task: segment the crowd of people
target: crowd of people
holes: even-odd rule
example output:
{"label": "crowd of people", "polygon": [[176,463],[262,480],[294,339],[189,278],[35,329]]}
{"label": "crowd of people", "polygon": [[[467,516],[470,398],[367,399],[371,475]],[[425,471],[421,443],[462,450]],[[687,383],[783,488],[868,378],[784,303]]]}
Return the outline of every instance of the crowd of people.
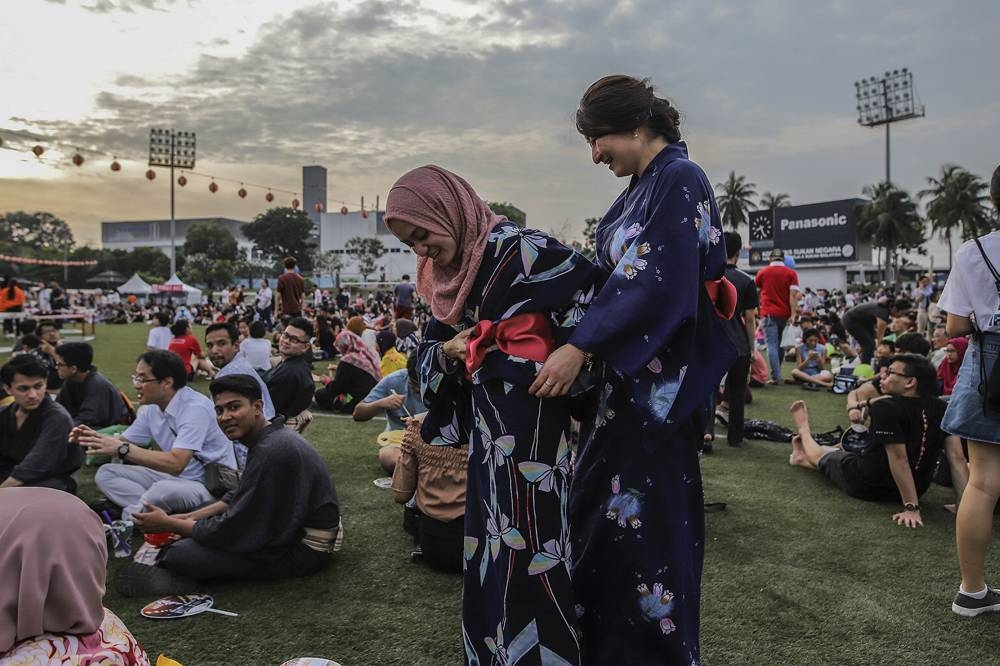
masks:
{"label": "crowd of people", "polygon": [[[192,592],[205,580],[255,581],[312,575],[327,566],[345,538],[341,507],[329,469],[305,434],[316,411],[386,421],[377,458],[414,540],[414,554],[430,566],[463,575],[462,642],[468,663],[505,663],[530,656],[531,663],[699,663],[700,595],[705,526],[699,455],[712,454],[716,420],[725,426],[728,446],[743,448],[752,393],[785,384],[844,396],[844,430],[839,445],[824,444],[812,431],[807,400],[793,400],[790,465],[819,472],[851,498],[899,504],[892,520],[909,528],[923,525],[919,499],[936,479],[954,488],[961,584],[951,609],[962,616],[1000,610],[1000,592],[986,585],[985,556],[1000,486],[1000,364],[1000,232],[964,244],[943,288],[930,273],[911,287],[861,286],[839,291],[801,285],[792,260],[778,247],[754,277],[738,268],[743,238],[723,230],[709,179],[687,155],[676,109],[645,81],[613,75],[595,82],[582,97],[575,121],[595,163],[630,181],[598,226],[594,261],[540,231],[524,229],[493,213],[464,178],[437,166],[418,167],[397,179],[386,200],[385,224],[419,259],[415,282],[405,275],[392,292],[311,294],[292,256],[276,281],[262,279],[255,294],[234,286],[220,302],[126,306],[150,328],[126,392],[98,372],[90,343],[62,341],[58,321],[29,316],[53,307],[8,281],[4,307],[20,307],[12,356],[0,370],[6,407],[0,414],[0,533],[49,541],[35,577],[18,580],[20,550],[0,552],[0,609],[19,618],[0,617],[0,659],[65,635],[84,636],[77,649],[128,654],[124,663],[148,663],[142,649],[116,616],[101,606],[107,550],[103,533],[123,524],[145,534],[144,555],[118,569],[114,585],[123,595],[148,597]],[[88,583],[65,597],[46,597],[38,585],[68,566]],[[70,563],[55,521],[74,521],[90,549]],[[98,465],[94,478],[101,495],[87,506],[73,497],[85,458]],[[1000,167],[991,183],[994,202],[1000,205]]]}

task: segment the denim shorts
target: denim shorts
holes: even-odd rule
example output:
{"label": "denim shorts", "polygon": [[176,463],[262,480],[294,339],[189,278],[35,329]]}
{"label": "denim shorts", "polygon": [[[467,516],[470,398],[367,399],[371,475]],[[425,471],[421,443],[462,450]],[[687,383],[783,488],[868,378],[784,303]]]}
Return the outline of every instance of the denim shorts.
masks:
{"label": "denim shorts", "polygon": [[1000,444],[1000,414],[992,412],[988,414],[984,413],[983,405],[984,395],[979,391],[981,382],[980,358],[983,358],[987,378],[1000,354],[1000,334],[988,333],[982,343],[971,341],[965,356],[941,425],[945,432],[967,439],[989,443]]}

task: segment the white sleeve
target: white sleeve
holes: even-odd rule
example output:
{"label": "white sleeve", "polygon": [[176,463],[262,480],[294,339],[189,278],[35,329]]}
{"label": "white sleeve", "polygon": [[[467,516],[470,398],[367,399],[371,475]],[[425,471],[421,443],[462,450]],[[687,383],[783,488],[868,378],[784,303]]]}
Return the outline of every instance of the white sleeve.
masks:
{"label": "white sleeve", "polygon": [[938,307],[948,313],[964,317],[970,316],[974,311],[974,306],[967,286],[968,250],[969,245],[963,245],[956,254],[954,259],[953,268],[948,278],[938,303]]}

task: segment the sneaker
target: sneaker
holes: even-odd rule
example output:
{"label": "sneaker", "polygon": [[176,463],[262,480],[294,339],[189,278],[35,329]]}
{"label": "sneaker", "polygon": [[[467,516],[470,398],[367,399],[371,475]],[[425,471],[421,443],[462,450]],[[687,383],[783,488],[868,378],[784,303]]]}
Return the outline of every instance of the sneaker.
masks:
{"label": "sneaker", "polygon": [[197,581],[174,573],[158,566],[151,566],[134,562],[129,562],[117,571],[115,578],[115,586],[120,595],[127,597],[158,597],[192,593],[196,591]]}
{"label": "sneaker", "polygon": [[985,612],[996,611],[1000,611],[1000,590],[990,588],[983,599],[977,599],[961,592],[958,592],[952,605],[953,612],[960,615],[969,617],[976,616]]}
{"label": "sneaker", "polygon": [[729,412],[728,410],[720,407],[715,410],[715,418],[724,426],[728,426]]}

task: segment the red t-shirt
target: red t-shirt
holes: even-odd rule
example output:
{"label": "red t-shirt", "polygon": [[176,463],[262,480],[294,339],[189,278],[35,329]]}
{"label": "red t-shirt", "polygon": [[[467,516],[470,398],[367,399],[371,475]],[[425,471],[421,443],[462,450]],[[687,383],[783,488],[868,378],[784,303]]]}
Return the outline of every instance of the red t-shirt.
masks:
{"label": "red t-shirt", "polygon": [[281,295],[280,315],[288,315],[297,316],[301,314],[303,303],[303,297],[305,285],[304,280],[300,275],[294,272],[285,272],[278,278],[276,288],[277,292]]}
{"label": "red t-shirt", "polygon": [[784,265],[775,263],[760,270],[755,277],[755,282],[760,291],[760,313],[763,318],[768,316],[788,320],[791,316],[791,309],[789,297],[791,287],[798,284],[798,277],[796,271]]}
{"label": "red t-shirt", "polygon": [[193,367],[191,363],[191,359],[193,355],[201,356],[202,352],[199,342],[193,335],[187,334],[187,335],[172,338],[168,346],[168,351],[175,353],[181,358],[184,364],[186,372],[190,375],[193,371]]}

